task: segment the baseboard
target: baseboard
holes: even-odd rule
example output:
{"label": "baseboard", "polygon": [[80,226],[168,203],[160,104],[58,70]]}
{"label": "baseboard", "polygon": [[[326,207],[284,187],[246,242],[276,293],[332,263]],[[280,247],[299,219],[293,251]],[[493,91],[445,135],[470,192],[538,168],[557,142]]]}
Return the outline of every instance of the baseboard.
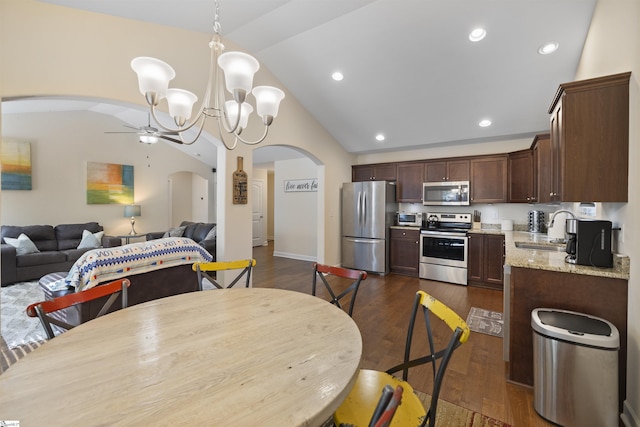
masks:
{"label": "baseboard", "polygon": [[640,427],[640,419],[637,414],[636,415],[626,399],[623,404],[623,412],[621,415],[621,419],[623,423],[626,427]]}
{"label": "baseboard", "polygon": [[293,259],[300,260],[304,261],[317,262],[317,258],[318,257],[295,254],[287,253],[277,251],[273,251],[273,256],[277,256],[280,257]]}

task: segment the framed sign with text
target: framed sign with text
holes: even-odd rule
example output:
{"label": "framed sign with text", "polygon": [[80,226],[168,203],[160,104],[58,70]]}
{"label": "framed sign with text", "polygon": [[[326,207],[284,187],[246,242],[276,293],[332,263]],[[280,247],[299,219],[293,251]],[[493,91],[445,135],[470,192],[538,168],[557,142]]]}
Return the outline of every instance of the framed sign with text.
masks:
{"label": "framed sign with text", "polygon": [[284,181],[284,192],[317,192],[318,186],[318,181],[316,177],[311,179],[307,179],[287,180]]}

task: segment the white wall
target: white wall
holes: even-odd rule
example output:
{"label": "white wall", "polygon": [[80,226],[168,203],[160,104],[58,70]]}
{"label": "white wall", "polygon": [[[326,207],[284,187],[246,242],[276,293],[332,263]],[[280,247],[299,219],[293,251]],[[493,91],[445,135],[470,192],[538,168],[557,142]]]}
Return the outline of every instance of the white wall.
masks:
{"label": "white wall", "polygon": [[319,192],[284,192],[284,181],[292,179],[305,179],[318,178],[318,167],[309,159],[300,159],[296,160],[275,161],[274,184],[274,255],[312,261],[316,261],[318,257],[317,248],[318,206],[318,198]]}
{"label": "white wall", "polygon": [[620,242],[621,250],[630,256],[631,266],[628,301],[627,350],[627,393],[624,409],[623,420],[627,426],[640,427],[640,228],[636,225],[640,214],[640,171],[637,166],[640,159],[640,0],[599,0],[597,4],[576,76],[578,80],[631,71],[630,92],[629,165],[629,202],[625,204],[603,204],[603,216],[613,220],[623,227],[624,241]]}
{"label": "white wall", "polygon": [[[136,134],[104,134],[104,132],[122,129],[122,122],[112,116],[86,111],[82,112],[57,112],[18,114],[6,114],[2,116],[2,138],[22,140],[31,142],[33,185],[32,191],[2,191],[1,223],[11,225],[51,224],[98,221],[110,235],[128,234],[131,220],[123,217],[123,205],[87,205],[86,200],[86,174],[87,162],[125,164],[134,166],[134,202],[141,205],[143,216],[136,218],[136,229],[139,233],[164,230],[168,228],[168,175],[186,170],[207,178],[211,174],[209,166],[162,143],[151,145],[139,144]],[[191,212],[191,201],[189,197],[187,204],[189,219]],[[191,179],[190,172],[187,185],[190,195]],[[211,212],[215,211],[215,203],[208,207]]]}

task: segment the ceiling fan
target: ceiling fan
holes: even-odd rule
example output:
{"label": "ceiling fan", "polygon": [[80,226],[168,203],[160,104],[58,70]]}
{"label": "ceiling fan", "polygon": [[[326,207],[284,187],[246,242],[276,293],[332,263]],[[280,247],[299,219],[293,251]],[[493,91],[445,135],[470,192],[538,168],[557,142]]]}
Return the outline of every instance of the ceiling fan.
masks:
{"label": "ceiling fan", "polygon": [[136,127],[125,124],[122,126],[132,129],[137,132],[124,132],[110,131],[104,132],[113,134],[120,133],[137,133],[139,136],[139,142],[141,143],[152,144],[156,143],[160,139],[164,139],[175,143],[182,144],[184,143],[180,139],[171,137],[171,136],[180,134],[178,132],[166,131],[160,131],[156,128],[151,126],[150,121],[150,114],[148,120],[148,125],[144,126]]}

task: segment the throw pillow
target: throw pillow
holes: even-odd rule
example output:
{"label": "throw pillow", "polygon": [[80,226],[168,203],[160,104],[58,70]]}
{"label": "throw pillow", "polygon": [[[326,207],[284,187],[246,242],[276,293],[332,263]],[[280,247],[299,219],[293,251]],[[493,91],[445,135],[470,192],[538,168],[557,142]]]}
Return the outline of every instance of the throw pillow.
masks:
{"label": "throw pillow", "polygon": [[104,230],[96,233],[92,233],[88,230],[83,230],[82,239],[80,243],[76,249],[91,249],[100,248],[103,235],[104,235]]}
{"label": "throw pillow", "polygon": [[17,238],[11,238],[5,237],[4,239],[6,243],[16,248],[16,255],[23,255],[32,253],[36,253],[40,252],[36,246],[31,240],[28,236],[23,233]]}
{"label": "throw pillow", "polygon": [[205,241],[210,240],[214,240],[216,237],[216,226],[214,225],[213,227],[208,233],[203,240]]}
{"label": "throw pillow", "polygon": [[181,226],[179,227],[171,228],[166,232],[164,233],[163,238],[170,237],[182,237],[186,228],[186,226]]}

